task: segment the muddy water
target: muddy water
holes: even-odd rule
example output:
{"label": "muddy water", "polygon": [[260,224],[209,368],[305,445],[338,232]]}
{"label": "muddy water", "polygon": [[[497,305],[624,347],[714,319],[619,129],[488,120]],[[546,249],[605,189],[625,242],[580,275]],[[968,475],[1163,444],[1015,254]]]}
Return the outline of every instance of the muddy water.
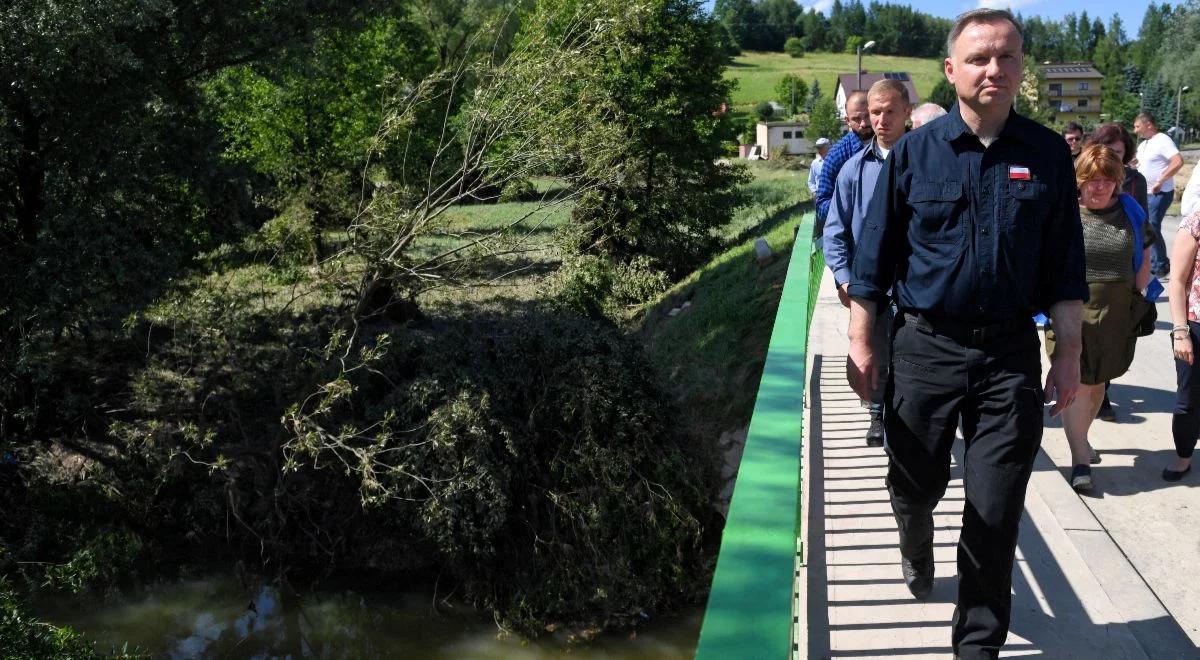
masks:
{"label": "muddy water", "polygon": [[227,577],[162,584],[116,601],[90,602],[74,598],[39,603],[36,614],[55,623],[70,625],[98,643],[99,650],[119,649],[126,643],[158,658],[186,659],[197,658],[379,658],[540,660],[554,658],[657,660],[693,657],[703,611],[698,608],[676,617],[650,621],[634,635],[627,633],[602,636],[587,645],[569,645],[565,632],[532,642],[501,632],[493,622],[443,604],[435,613],[429,595],[368,594],[354,591],[319,592],[304,595],[300,602],[285,601],[278,589],[270,586],[247,588]]}

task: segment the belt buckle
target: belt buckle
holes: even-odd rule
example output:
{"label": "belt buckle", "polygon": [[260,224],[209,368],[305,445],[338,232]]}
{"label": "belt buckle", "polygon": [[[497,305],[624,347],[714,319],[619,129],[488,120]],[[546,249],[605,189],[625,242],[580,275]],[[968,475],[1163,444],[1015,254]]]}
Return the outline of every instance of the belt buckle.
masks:
{"label": "belt buckle", "polygon": [[970,341],[974,344],[983,344],[987,334],[987,327],[972,327],[970,333]]}

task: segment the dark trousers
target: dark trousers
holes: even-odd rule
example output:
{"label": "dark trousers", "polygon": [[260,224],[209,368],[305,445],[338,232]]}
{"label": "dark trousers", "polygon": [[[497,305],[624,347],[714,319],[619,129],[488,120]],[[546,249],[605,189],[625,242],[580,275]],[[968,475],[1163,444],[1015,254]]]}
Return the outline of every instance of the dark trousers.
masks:
{"label": "dark trousers", "polygon": [[892,376],[885,402],[885,424],[889,462],[887,482],[896,519],[902,531],[901,553],[920,567],[932,561],[933,509],[945,492],[950,476],[950,452],[959,424],[965,437],[965,501],[958,553],[959,590],[951,643],[962,658],[996,658],[1007,635],[1011,610],[1010,591],[1018,528],[1033,462],[1041,441],[1043,424],[1040,345],[1031,319],[987,335],[966,334],[931,326],[908,315],[898,314],[892,352]]}
{"label": "dark trousers", "polygon": [[1169,268],[1169,261],[1164,238],[1162,234],[1162,224],[1165,216],[1174,198],[1174,190],[1148,195],[1148,218],[1158,237],[1152,246],[1152,271]]}
{"label": "dark trousers", "polygon": [[[1177,359],[1175,363],[1177,374],[1177,397],[1172,420],[1172,432],[1177,454],[1180,458],[1188,458],[1192,456],[1200,433],[1200,359],[1194,359],[1191,365]],[[1191,340],[1194,347],[1200,347],[1200,323],[1189,322]]]}

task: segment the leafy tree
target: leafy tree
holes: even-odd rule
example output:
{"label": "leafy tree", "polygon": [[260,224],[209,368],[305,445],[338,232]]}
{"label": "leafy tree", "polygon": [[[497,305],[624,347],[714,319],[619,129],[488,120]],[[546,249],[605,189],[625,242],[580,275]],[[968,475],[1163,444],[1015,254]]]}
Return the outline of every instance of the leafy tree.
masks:
{"label": "leafy tree", "polygon": [[860,48],[865,41],[863,37],[856,35],[851,35],[846,38],[845,43],[845,52],[849,54],[856,54],[859,47]]}
{"label": "leafy tree", "polygon": [[[1167,31],[1161,41],[1159,55],[1163,63],[1159,74],[1170,90],[1178,91],[1182,85],[1189,85],[1194,90],[1181,96],[1181,124],[1195,126],[1200,119],[1200,86],[1200,55],[1196,47],[1200,42],[1200,0],[1189,0],[1176,8],[1169,21]],[[1167,126],[1174,124],[1175,117],[1172,109]]]}
{"label": "leafy tree", "polygon": [[832,98],[824,97],[819,97],[816,101],[810,114],[810,122],[807,128],[806,135],[809,139],[814,140],[823,137],[836,141],[840,134],[841,124],[839,120],[836,106]]}
{"label": "leafy tree", "polygon": [[929,96],[928,101],[939,105],[948,110],[953,104],[957,102],[957,95],[954,88],[945,77],[941,77],[931,91]]}
{"label": "leafy tree", "polygon": [[772,104],[768,101],[760,101],[755,107],[755,113],[760,121],[768,121],[774,116],[774,110]]}
{"label": "leafy tree", "polygon": [[[728,100],[732,84],[723,77],[725,58],[713,47],[710,21],[696,0],[645,0],[633,5],[613,0],[588,5],[600,20],[610,21],[611,29],[591,50],[580,54],[595,75],[577,85],[590,100],[583,115],[573,119],[572,127],[592,127],[578,136],[580,141],[604,140],[613,156],[581,163],[584,179],[595,183],[572,212],[580,249],[598,252],[624,263],[641,254],[653,258],[655,266],[676,276],[689,271],[718,243],[713,230],[728,222],[730,211],[742,202],[738,187],[745,179],[744,170],[717,163],[723,153],[723,142],[733,137],[734,129],[726,115],[714,111]],[[561,5],[574,14],[578,10],[574,0],[564,0]]]}
{"label": "leafy tree", "polygon": [[799,112],[799,108],[804,105],[808,95],[808,86],[801,77],[790,73],[784,75],[777,84],[775,90],[775,97],[777,101],[788,107],[790,113],[795,114]]}
{"label": "leafy tree", "polygon": [[[345,224],[353,213],[350,200],[355,194],[375,134],[383,118],[382,109],[388,89],[385,81],[419,77],[430,69],[433,54],[423,48],[420,30],[401,19],[386,16],[370,20],[365,26],[328,30],[303,48],[292,49],[281,56],[255,66],[234,67],[222,73],[209,88],[229,140],[227,155],[276,180],[284,193],[300,202],[309,228],[303,233],[310,238],[308,258],[315,264],[322,258],[320,235],[326,227]],[[387,175],[401,180],[419,174],[415,171],[401,172],[383,155],[381,166],[393,165]]]}
{"label": "leafy tree", "polygon": [[797,58],[803,57],[805,53],[805,45],[803,40],[798,37],[789,37],[784,45],[784,51],[792,57]]}
{"label": "leafy tree", "polygon": [[762,19],[761,32],[762,30],[765,49],[775,51],[784,51],[786,40],[794,34],[796,21],[802,13],[800,6],[793,0],[760,0],[758,6]]}
{"label": "leafy tree", "polygon": [[736,42],[744,49],[753,50],[764,50],[766,45],[761,26],[764,17],[754,0],[715,0],[712,16],[716,21],[726,26]]}

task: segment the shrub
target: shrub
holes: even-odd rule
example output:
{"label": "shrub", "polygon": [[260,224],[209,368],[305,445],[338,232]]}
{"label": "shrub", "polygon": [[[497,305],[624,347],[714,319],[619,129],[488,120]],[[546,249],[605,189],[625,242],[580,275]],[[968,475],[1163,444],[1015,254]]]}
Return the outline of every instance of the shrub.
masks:
{"label": "shrub", "polygon": [[800,58],[804,56],[806,48],[803,39],[796,37],[790,37],[785,41],[784,48],[784,52],[794,58]]}
{"label": "shrub", "polygon": [[757,104],[755,108],[756,116],[762,121],[768,121],[774,114],[773,108],[770,102],[766,101],[762,101]]}
{"label": "shrub", "polygon": [[[636,622],[643,612],[660,610],[691,596],[705,578],[699,555],[701,530],[712,492],[708,459],[680,441],[673,408],[656,383],[641,347],[609,324],[540,308],[499,317],[473,317],[439,322],[436,334],[406,331],[390,342],[368,369],[344,374],[334,388],[343,394],[318,411],[319,421],[294,409],[287,419],[305,430],[288,448],[297,472],[288,480],[307,479],[313,462],[343,466],[361,482],[361,494],[381,516],[398,522],[391,534],[406,534],[428,547],[429,567],[458,582],[466,598],[526,634],[538,634],[552,621],[593,626]],[[340,430],[337,443],[309,424]],[[371,429],[357,438],[343,429]],[[323,502],[339,494],[316,490]]]}
{"label": "shrub", "polygon": [[511,181],[504,186],[499,196],[498,201],[502,203],[532,200],[537,198],[537,191],[531,180],[524,178],[519,178]]}

